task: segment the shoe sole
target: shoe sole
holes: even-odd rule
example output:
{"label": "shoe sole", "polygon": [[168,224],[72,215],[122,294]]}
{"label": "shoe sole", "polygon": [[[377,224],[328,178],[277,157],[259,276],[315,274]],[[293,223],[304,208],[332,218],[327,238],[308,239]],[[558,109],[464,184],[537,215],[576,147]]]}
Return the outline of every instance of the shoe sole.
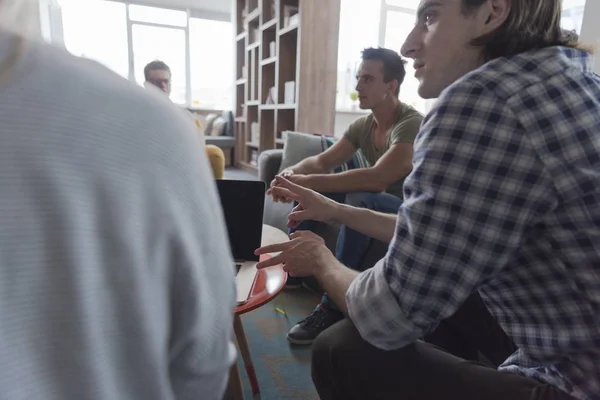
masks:
{"label": "shoe sole", "polygon": [[297,345],[310,345],[313,343],[314,339],[306,339],[302,340],[296,339],[293,338],[288,335],[286,335],[287,340],[291,343]]}

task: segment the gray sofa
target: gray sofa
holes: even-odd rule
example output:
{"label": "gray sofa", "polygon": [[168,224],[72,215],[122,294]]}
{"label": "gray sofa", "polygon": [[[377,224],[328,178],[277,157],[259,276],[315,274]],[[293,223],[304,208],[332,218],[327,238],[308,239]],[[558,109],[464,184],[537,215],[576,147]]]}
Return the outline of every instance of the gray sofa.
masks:
{"label": "gray sofa", "polygon": [[[285,168],[294,164],[305,157],[316,154],[322,150],[320,136],[291,132],[287,132],[284,150],[266,150],[261,153],[258,160],[259,179],[269,186],[275,175]],[[271,197],[267,196],[265,203],[264,223],[271,225],[287,232],[287,217],[293,205],[273,202]],[[387,244],[373,240],[361,263],[361,269],[371,268],[379,259],[383,258],[387,250]],[[336,244],[339,227],[319,222],[316,233],[324,239],[329,249],[334,253]]]}

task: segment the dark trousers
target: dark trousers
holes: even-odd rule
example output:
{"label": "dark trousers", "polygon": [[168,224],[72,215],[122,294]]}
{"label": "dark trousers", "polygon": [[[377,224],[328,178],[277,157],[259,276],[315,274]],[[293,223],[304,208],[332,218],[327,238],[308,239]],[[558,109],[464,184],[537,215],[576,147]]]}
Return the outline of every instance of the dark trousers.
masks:
{"label": "dark trousers", "polygon": [[[473,295],[453,316],[442,322],[436,330],[421,341],[395,351],[383,351],[367,343],[348,319],[341,321],[320,334],[313,344],[312,377],[321,400],[427,400],[431,399],[496,400],[573,400],[569,396],[551,386],[526,377],[499,371],[495,369],[517,348],[489,313],[478,295]],[[478,361],[482,354],[492,365],[484,365]]]}

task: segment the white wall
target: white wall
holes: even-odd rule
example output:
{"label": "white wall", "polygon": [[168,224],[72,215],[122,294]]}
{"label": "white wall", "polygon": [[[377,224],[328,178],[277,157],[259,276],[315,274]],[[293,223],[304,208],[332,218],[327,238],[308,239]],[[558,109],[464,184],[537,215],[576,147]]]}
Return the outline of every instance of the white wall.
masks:
{"label": "white wall", "polygon": [[600,74],[600,25],[597,20],[600,16],[600,0],[587,0],[583,20],[580,38],[580,41],[584,43],[596,46],[595,69],[596,73]]}

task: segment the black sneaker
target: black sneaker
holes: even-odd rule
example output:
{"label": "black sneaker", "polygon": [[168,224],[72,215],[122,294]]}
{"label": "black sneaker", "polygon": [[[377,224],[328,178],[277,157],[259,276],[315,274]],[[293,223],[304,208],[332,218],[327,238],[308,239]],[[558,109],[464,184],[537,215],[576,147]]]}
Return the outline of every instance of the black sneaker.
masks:
{"label": "black sneaker", "polygon": [[307,345],[312,344],[313,340],[323,331],[344,318],[342,313],[338,311],[330,309],[319,304],[308,316],[297,324],[288,332],[287,337],[288,341],[294,344],[303,345]]}
{"label": "black sneaker", "polygon": [[303,283],[303,278],[294,277],[288,276],[285,286],[286,289],[296,289],[302,287]]}

